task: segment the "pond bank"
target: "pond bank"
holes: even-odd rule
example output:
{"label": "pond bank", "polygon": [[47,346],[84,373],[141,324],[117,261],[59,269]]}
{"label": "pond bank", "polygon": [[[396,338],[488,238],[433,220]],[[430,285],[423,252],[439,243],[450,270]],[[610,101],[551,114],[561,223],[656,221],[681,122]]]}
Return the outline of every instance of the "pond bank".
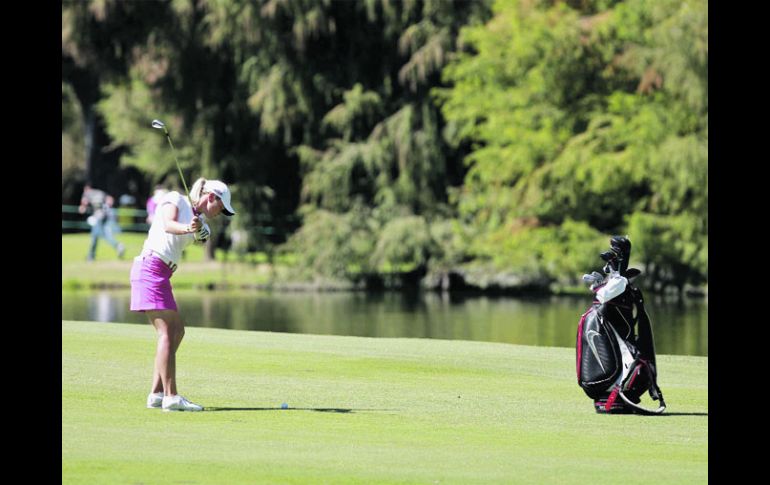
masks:
{"label": "pond bank", "polygon": [[[412,291],[416,290],[497,296],[585,295],[587,290],[584,285],[565,282],[553,282],[543,278],[525,276],[505,272],[475,271],[460,269],[437,273],[412,272],[384,275],[363,275],[356,281],[329,278],[301,279],[289,267],[237,262],[197,262],[187,262],[173,275],[172,282],[173,286],[180,289],[225,290],[235,289],[281,291],[287,292]],[[128,278],[131,261],[96,261],[92,262],[62,262],[62,289],[69,290],[92,289],[123,289],[131,287]],[[707,288],[687,288],[686,297],[708,299]],[[637,282],[644,289],[643,275]]]}

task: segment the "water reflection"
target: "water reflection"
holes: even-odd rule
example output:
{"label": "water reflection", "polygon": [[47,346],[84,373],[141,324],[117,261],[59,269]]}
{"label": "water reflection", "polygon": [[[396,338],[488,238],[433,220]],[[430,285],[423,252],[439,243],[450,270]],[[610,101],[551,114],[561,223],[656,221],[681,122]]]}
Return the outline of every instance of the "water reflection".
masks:
{"label": "water reflection", "polygon": [[[383,337],[457,339],[545,346],[574,347],[576,327],[579,317],[590,303],[590,298],[568,297],[552,297],[546,298],[468,297],[435,293],[377,293],[281,293],[234,291],[219,292],[174,290],[178,305],[188,326],[281,332]],[[648,310],[653,322],[658,354],[708,355],[708,304],[701,301],[690,301],[680,304],[648,298]],[[91,320],[109,322],[147,323],[146,316],[128,311],[130,296],[129,290],[111,290],[107,291],[62,292],[62,318],[66,320]]]}

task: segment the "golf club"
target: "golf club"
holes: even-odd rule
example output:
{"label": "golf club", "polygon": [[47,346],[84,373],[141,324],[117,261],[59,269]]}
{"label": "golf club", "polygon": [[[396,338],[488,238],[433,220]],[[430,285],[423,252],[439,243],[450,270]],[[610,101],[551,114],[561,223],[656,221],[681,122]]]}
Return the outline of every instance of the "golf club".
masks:
{"label": "golf club", "polygon": [[[189,202],[193,212],[194,216],[198,216],[198,211],[196,210],[191,198],[190,193],[188,188],[179,163],[176,155],[175,148],[171,140],[170,135],[165,125],[162,121],[156,119],[152,121],[152,127],[157,129],[161,129],[163,130],[170,145],[173,153],[177,168],[185,190]],[[196,241],[201,240],[205,241],[207,239],[200,239],[197,231],[193,236]],[[205,222],[204,225],[205,228]]]}
{"label": "golf club", "polygon": [[173,153],[177,168],[189,201],[194,213],[196,213],[188,188],[175,152],[175,149],[170,137],[170,135],[165,125],[162,121],[156,119],[152,121],[152,127],[157,129],[161,129],[163,130],[170,145]]}

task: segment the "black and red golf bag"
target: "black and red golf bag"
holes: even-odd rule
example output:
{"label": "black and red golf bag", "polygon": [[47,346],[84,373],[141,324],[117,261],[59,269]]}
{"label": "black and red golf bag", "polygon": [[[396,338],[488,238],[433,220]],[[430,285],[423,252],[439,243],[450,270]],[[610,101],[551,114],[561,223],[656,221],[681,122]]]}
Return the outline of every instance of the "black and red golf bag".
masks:
{"label": "black and red golf bag", "polygon": [[[594,402],[596,413],[636,413],[661,414],[666,406],[657,383],[657,372],[654,342],[650,320],[645,310],[642,292],[630,282],[641,273],[636,268],[627,268],[631,245],[627,238],[615,236],[611,240],[612,249],[600,255],[607,263],[604,269],[605,275],[595,271],[590,275],[584,275],[584,280],[591,283],[591,288],[596,296],[592,305],[582,316],[578,324],[576,348],[577,383]],[[650,397],[660,403],[657,409],[648,409],[640,405],[644,392],[649,392]]]}

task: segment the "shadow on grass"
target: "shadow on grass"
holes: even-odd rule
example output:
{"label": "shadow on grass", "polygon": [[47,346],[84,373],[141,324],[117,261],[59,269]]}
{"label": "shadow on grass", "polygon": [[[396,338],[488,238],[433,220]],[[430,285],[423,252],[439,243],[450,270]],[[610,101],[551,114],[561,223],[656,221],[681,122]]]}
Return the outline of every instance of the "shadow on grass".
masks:
{"label": "shadow on grass", "polygon": [[679,412],[665,412],[659,416],[703,416],[708,417],[708,412],[695,412],[691,413]]}
{"label": "shadow on grass", "polygon": [[607,413],[611,415],[624,416],[655,417],[680,416],[699,416],[708,417],[708,412],[693,412],[689,413],[685,412],[665,412],[658,414],[637,412],[631,413]]}
{"label": "shadow on grass", "polygon": [[668,412],[664,411],[664,412],[660,414],[637,412],[624,412],[602,413],[596,413],[598,414],[610,416],[622,416],[655,417],[680,416],[699,416],[708,417],[708,412]]}
{"label": "shadow on grass", "polygon": [[374,409],[362,409],[356,410],[348,408],[300,408],[290,407],[286,408],[276,407],[205,407],[205,411],[216,411],[214,412],[223,411],[309,411],[331,413],[353,413],[357,411],[379,411]]}

